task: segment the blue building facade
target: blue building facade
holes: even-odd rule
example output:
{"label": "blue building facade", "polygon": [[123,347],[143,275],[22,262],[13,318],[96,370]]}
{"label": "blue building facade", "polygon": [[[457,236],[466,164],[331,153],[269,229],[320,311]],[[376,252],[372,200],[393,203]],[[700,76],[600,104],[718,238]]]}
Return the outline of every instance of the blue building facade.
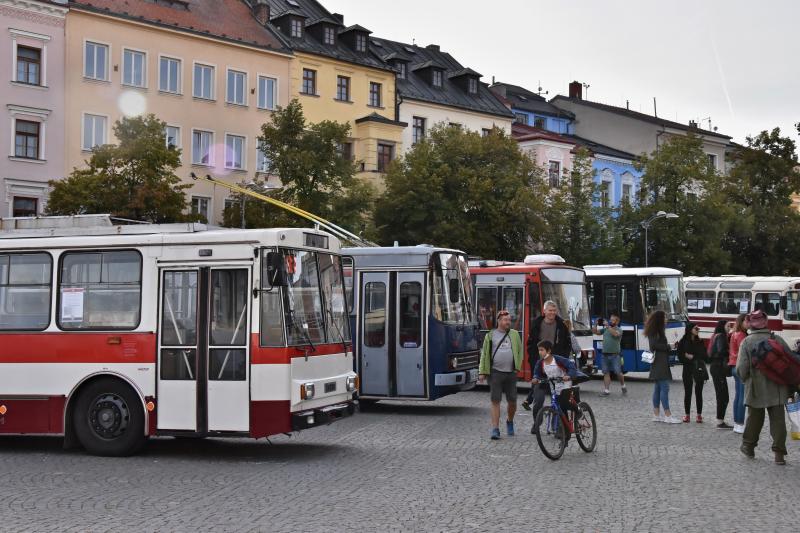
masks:
{"label": "blue building facade", "polygon": [[590,150],[593,155],[593,164],[595,182],[600,185],[601,193],[595,205],[605,207],[618,208],[624,201],[632,205],[637,201],[637,195],[641,186],[642,172],[635,167],[636,156],[574,135],[569,136],[577,145],[582,146]]}
{"label": "blue building facade", "polygon": [[513,112],[517,123],[546,130],[558,134],[574,134],[574,115],[567,111],[562,110],[550,103],[542,96],[519,86],[503,83],[494,83],[489,87]]}

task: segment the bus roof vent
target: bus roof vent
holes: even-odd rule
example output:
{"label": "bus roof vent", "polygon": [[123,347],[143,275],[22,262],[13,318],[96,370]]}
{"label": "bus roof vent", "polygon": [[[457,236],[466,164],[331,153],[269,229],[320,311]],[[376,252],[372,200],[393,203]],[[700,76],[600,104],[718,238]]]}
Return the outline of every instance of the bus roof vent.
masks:
{"label": "bus roof vent", "polygon": [[153,224],[119,218],[108,215],[74,215],[72,216],[53,216],[31,217],[5,218],[0,219],[0,239],[8,239],[50,237],[113,235],[136,235],[166,233],[191,233],[205,231],[209,228],[205,224],[192,223]]}
{"label": "bus roof vent", "polygon": [[565,264],[566,262],[563,257],[553,254],[540,254],[536,255],[529,255],[525,257],[524,262],[526,265],[547,264]]}
{"label": "bus roof vent", "polygon": [[623,268],[623,265],[619,264],[601,264],[597,265],[586,265],[582,268],[587,269],[606,269]]}

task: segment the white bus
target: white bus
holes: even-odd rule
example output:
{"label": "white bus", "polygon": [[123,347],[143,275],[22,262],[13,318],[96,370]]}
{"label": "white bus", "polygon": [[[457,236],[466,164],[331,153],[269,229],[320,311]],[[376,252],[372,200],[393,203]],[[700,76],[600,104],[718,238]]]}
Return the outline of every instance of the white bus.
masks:
{"label": "white bus", "polygon": [[270,229],[240,230],[210,229],[198,224],[116,226],[108,216],[3,219],[0,229],[0,434],[64,434],[66,446],[79,443],[92,454],[125,455],[136,452],[149,436],[247,436],[257,438],[326,424],[353,413],[353,394],[358,386],[351,350],[338,239],[326,233],[308,229]]}
{"label": "white bus", "polygon": [[791,345],[800,338],[800,277],[752,277],[731,275],[718,277],[685,277],[685,285],[687,308],[690,320],[700,325],[703,338],[709,338],[718,320],[734,321],[739,314],[746,314],[759,309],[764,310],[768,316],[770,329],[780,333]]}

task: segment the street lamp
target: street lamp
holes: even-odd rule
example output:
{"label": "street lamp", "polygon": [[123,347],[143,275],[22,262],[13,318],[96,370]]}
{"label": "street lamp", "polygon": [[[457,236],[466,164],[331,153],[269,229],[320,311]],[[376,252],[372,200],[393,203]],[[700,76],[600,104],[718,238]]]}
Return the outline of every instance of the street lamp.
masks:
{"label": "street lamp", "polygon": [[657,213],[641,223],[641,225],[645,231],[645,267],[647,268],[649,265],[649,257],[648,250],[649,252],[648,237],[648,231],[651,225],[655,220],[663,218],[670,219],[674,219],[679,218],[679,215],[672,213],[668,213],[664,211],[658,211]]}

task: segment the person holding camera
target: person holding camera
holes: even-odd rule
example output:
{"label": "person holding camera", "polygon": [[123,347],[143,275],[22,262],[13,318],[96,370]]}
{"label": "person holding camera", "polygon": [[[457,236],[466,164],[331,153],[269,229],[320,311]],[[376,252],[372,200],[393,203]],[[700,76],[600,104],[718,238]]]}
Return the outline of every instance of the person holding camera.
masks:
{"label": "person holding camera", "polygon": [[607,324],[602,317],[598,319],[596,325],[591,329],[594,334],[603,336],[601,367],[603,373],[604,385],[604,389],[601,395],[606,396],[610,395],[611,372],[615,373],[618,377],[621,387],[622,394],[626,395],[627,391],[622,370],[621,349],[621,345],[622,331],[619,325],[620,321],[620,316],[612,311]]}

